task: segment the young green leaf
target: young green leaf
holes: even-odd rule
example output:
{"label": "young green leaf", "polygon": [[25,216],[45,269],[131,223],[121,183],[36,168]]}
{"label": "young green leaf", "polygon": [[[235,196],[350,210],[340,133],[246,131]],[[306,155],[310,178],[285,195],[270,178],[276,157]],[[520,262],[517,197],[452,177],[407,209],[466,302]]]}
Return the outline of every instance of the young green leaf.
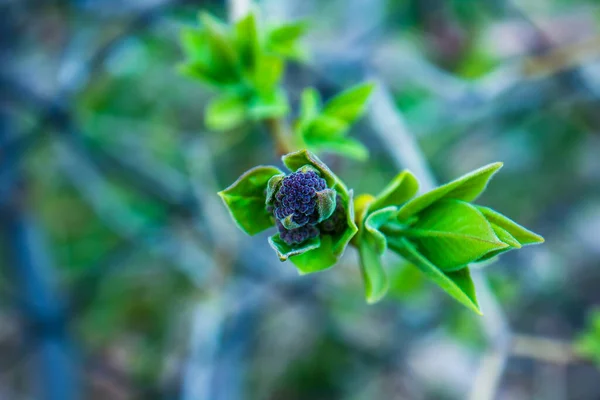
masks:
{"label": "young green leaf", "polygon": [[399,206],[413,197],[418,191],[419,183],[415,176],[410,171],[406,170],[399,173],[376,197],[373,203],[369,206],[369,210],[373,211],[390,206]]}
{"label": "young green leaf", "polygon": [[398,212],[398,219],[402,221],[406,220],[441,199],[452,199],[463,200],[469,202],[475,199],[482,193],[491,177],[502,167],[502,163],[497,162],[483,167],[464,175],[459,178],[411,200],[402,206]]}
{"label": "young green leaf", "polygon": [[300,121],[309,121],[317,117],[322,106],[322,104],[319,92],[313,88],[307,88],[303,90],[301,95],[300,114]]}
{"label": "young green leaf", "polygon": [[248,115],[254,120],[263,120],[269,118],[276,118],[285,116],[289,111],[289,106],[286,94],[284,90],[280,88],[271,92],[265,92],[254,96],[248,105]]}
{"label": "young green leaf", "polygon": [[246,102],[243,95],[236,93],[227,93],[213,99],[208,105],[205,110],[205,121],[207,128],[217,131],[229,130],[237,127],[245,121],[246,117]]}
{"label": "young green leaf", "polygon": [[285,65],[284,60],[277,56],[271,54],[261,53],[257,56],[256,63],[256,67],[254,73],[251,77],[251,82],[256,91],[262,95],[267,94],[267,95],[274,92],[281,79],[284,72]]}
{"label": "young green leaf", "polygon": [[317,237],[310,239],[299,245],[293,246],[289,245],[281,239],[279,233],[269,237],[269,243],[276,252],[281,262],[288,260],[290,257],[298,255],[317,248],[320,246],[320,239],[321,238]]}
{"label": "young green leaf", "polygon": [[290,261],[295,265],[300,275],[304,275],[317,272],[323,271],[330,268],[335,265],[339,257],[335,253],[333,247],[333,240],[331,236],[327,235],[322,235],[320,238],[320,244],[319,246],[301,254],[290,257]]}
{"label": "young green leaf", "polygon": [[463,268],[469,263],[477,260],[491,251],[507,248],[509,246],[498,239],[491,226],[482,213],[469,203],[457,200],[442,200],[420,213],[418,221],[402,233],[415,245],[419,252],[440,269],[444,271],[450,271]]}
{"label": "young green leaf", "polygon": [[355,86],[342,92],[326,103],[322,114],[344,121],[349,124],[353,122],[361,116],[366,108],[368,100],[374,88],[375,84],[370,82],[361,84]]}
{"label": "young green leaf", "polygon": [[391,238],[387,240],[390,248],[419,269],[431,280],[462,304],[481,315],[476,296],[474,285],[468,268],[464,268],[458,271],[452,272],[445,272],[441,270],[433,264],[425,257],[409,242],[405,239]]}
{"label": "young green leaf", "polygon": [[240,73],[238,66],[238,59],[231,40],[229,36],[228,27],[218,20],[206,13],[201,13],[200,17],[200,21],[206,33],[206,38],[210,54],[209,65],[212,71],[219,72],[220,75],[229,76],[232,80],[239,79]]}
{"label": "young green leaf", "polygon": [[522,245],[527,245],[531,244],[544,243],[544,238],[535,233],[518,224],[507,217],[489,208],[481,206],[476,206],[480,212],[482,212],[488,221],[504,229]]}
{"label": "young green leaf", "polygon": [[328,187],[336,190],[347,202],[348,198],[348,190],[344,184],[316,155],[305,149],[299,151],[290,153],[283,156],[282,160],[285,166],[292,171],[294,171],[308,164],[313,166],[319,171],[320,175],[326,182]]}
{"label": "young green leaf", "polygon": [[359,229],[354,222],[355,218],[353,200],[353,192],[349,191],[347,196],[340,196],[342,201],[346,216],[346,227],[340,234],[332,235],[321,233],[321,245],[317,248],[296,256],[289,258],[296,266],[301,274],[317,272],[329,268],[334,265],[344,252],[347,246]]}
{"label": "young green leaf", "polygon": [[260,47],[259,36],[256,17],[254,13],[249,13],[248,15],[238,21],[235,25],[235,47],[242,66],[247,73],[251,74],[255,73],[256,60],[260,51]]}
{"label": "young green leaf", "polygon": [[223,200],[235,222],[245,232],[250,235],[254,235],[271,227],[274,225],[271,214],[266,209],[265,205],[267,184],[270,178],[283,173],[278,168],[270,166],[258,166],[246,172],[241,176],[230,186],[224,190],[218,193]]}
{"label": "young green leaf", "polygon": [[299,22],[284,24],[271,29],[268,33],[266,41],[266,47],[268,51],[272,52],[291,59],[302,59],[303,55],[301,51],[298,47],[298,41],[305,33],[307,29],[307,24],[300,20]]}
{"label": "young green leaf", "polygon": [[392,220],[396,213],[397,208],[393,206],[388,206],[388,207],[374,211],[369,213],[364,222],[364,230],[360,239],[363,240],[368,239],[379,255],[382,255],[387,247],[386,236],[378,230],[379,228],[389,221]]}
{"label": "young green leaf", "polygon": [[347,157],[360,161],[365,161],[369,156],[368,149],[360,142],[352,138],[335,138],[335,137],[324,139],[319,138],[315,139],[305,137],[305,142],[309,148],[315,151],[324,152],[329,152],[341,154]]}
{"label": "young green leaf", "polygon": [[371,304],[375,303],[381,299],[387,291],[388,287],[388,280],[381,262],[381,255],[377,249],[377,245],[368,238],[363,238],[360,243],[358,248],[360,260],[361,271],[365,287],[365,297],[368,303]]}

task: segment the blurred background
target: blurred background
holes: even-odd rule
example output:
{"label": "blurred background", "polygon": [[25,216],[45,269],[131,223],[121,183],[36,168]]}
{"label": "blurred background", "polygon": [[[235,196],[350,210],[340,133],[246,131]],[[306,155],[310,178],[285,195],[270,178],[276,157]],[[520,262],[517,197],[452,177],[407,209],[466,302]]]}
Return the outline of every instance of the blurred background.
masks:
{"label": "blurred background", "polygon": [[484,318],[465,309],[393,254],[385,261],[393,285],[382,303],[366,306],[355,252],[350,247],[339,266],[313,276],[299,277],[291,263],[280,263],[267,244],[267,234],[249,238],[237,230],[216,194],[252,165],[279,163],[267,134],[259,125],[216,134],[203,128],[203,108],[215,92],[175,72],[183,58],[178,36],[182,27],[196,23],[197,12],[204,9],[225,20],[248,6],[245,1],[91,0],[56,1],[1,0],[0,15],[0,399],[274,399],[495,399],[600,400],[600,374],[590,353],[582,354],[574,344],[593,333],[590,312],[600,301],[600,3],[593,0],[334,0],[262,0],[257,4],[265,19],[275,22],[304,18],[311,24],[305,44],[311,55],[307,64],[289,64],[284,81],[294,107],[301,89],[312,84],[326,97],[367,78],[380,85],[367,114],[351,133],[370,149],[370,160],[361,164],[331,156],[324,159],[357,193],[378,191],[403,167],[444,182],[482,165],[499,160],[506,164],[477,203],[490,206],[543,235],[547,243],[504,255],[477,282]]}

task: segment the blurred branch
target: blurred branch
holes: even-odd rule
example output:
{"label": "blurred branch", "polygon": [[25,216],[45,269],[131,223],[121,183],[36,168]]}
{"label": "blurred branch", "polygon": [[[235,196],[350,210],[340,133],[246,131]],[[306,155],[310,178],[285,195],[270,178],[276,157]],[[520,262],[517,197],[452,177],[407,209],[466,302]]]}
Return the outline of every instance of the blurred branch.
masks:
{"label": "blurred branch", "polygon": [[573,346],[570,342],[521,334],[516,334],[513,338],[511,352],[515,357],[520,357],[529,358],[544,362],[563,365],[581,361],[574,351]]}

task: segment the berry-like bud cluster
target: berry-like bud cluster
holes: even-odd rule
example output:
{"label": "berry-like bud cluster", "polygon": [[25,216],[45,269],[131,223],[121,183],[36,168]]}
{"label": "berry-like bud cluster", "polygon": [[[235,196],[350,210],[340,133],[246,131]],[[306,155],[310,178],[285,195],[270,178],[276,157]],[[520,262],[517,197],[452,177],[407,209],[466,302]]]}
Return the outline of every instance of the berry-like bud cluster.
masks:
{"label": "berry-like bud cluster", "polygon": [[280,236],[283,241],[289,245],[297,245],[302,243],[319,235],[319,230],[316,226],[309,224],[303,226],[295,229],[287,230],[277,219],[277,226]]}
{"label": "berry-like bud cluster", "polygon": [[287,176],[282,180],[281,185],[274,199],[274,214],[277,219],[281,220],[291,215],[293,222],[302,227],[307,224],[316,224],[319,218],[317,210],[317,197],[316,193],[327,188],[325,180],[317,175],[314,171],[298,171]]}

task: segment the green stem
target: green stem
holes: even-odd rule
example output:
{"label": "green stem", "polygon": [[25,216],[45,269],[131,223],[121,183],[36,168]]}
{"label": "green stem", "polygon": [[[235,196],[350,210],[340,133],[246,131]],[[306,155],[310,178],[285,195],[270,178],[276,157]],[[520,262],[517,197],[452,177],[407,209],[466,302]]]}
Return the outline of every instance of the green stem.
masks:
{"label": "green stem", "polygon": [[278,156],[282,156],[295,150],[292,140],[291,134],[289,128],[283,119],[277,118],[269,118],[264,121],[267,129],[273,140],[275,147],[276,152]]}

